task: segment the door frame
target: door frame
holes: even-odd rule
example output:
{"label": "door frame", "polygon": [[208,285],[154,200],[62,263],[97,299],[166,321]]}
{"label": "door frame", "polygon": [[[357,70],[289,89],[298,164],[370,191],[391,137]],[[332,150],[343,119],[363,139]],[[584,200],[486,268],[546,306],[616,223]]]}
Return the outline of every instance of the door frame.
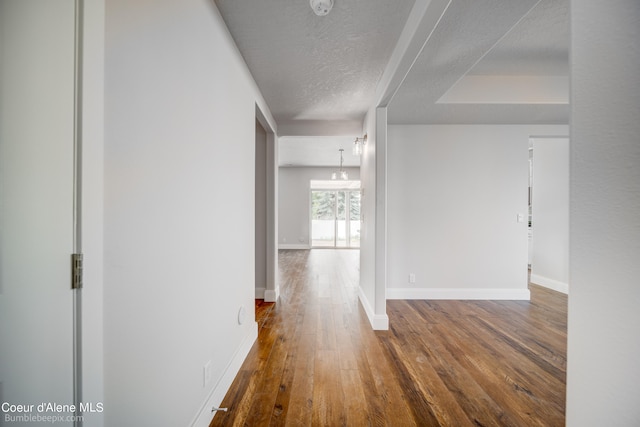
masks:
{"label": "door frame", "polygon": [[[83,177],[83,74],[84,66],[84,0],[74,0],[74,7],[75,11],[74,64],[74,121],[73,162],[74,166],[73,193],[73,248],[74,254],[82,254],[83,247],[82,243],[83,215],[82,205]],[[82,277],[79,286],[72,288],[73,300],[73,401],[76,408],[74,422],[74,426],[79,427],[83,426],[82,407],[83,396],[82,331]]]}
{"label": "door frame", "polygon": [[266,279],[264,295],[255,295],[256,298],[263,297],[266,302],[276,302],[279,298],[278,255],[278,246],[277,242],[278,226],[278,146],[274,120],[266,115],[260,105],[256,102],[255,109],[255,119],[262,127],[266,132],[266,186],[267,190],[266,199]]}

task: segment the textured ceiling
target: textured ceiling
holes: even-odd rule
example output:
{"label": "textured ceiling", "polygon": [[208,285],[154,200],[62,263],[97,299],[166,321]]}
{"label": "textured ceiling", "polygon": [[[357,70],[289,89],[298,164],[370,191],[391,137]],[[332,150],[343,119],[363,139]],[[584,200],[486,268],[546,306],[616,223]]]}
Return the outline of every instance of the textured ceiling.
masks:
{"label": "textured ceiling", "polygon": [[[335,0],[334,9],[326,17],[317,17],[312,11],[307,0],[214,0],[282,132],[280,146],[281,164],[306,165],[330,164],[340,146],[350,153],[351,145],[366,112],[371,106],[382,75],[403,29],[419,8],[414,8],[415,0]],[[388,119],[390,124],[568,124],[569,28],[569,0],[452,0],[442,16],[433,16],[436,26],[389,104]],[[332,133],[331,128],[338,128],[337,123],[348,124]]]}
{"label": "textured ceiling", "polygon": [[326,16],[319,17],[314,14],[307,0],[214,0],[268,105],[277,123],[294,120],[362,120],[373,99],[375,89],[405,24],[414,0],[336,0],[333,10]]}

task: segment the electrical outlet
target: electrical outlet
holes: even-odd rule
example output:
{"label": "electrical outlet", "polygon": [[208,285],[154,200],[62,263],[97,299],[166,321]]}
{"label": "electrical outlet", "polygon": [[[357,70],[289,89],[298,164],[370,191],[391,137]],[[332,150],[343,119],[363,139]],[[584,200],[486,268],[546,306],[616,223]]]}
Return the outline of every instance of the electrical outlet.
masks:
{"label": "electrical outlet", "polygon": [[207,387],[211,381],[212,377],[212,367],[211,365],[212,363],[210,359],[203,367],[203,387]]}
{"label": "electrical outlet", "polygon": [[409,283],[414,284],[416,283],[416,277],[415,273],[410,273],[409,276]]}

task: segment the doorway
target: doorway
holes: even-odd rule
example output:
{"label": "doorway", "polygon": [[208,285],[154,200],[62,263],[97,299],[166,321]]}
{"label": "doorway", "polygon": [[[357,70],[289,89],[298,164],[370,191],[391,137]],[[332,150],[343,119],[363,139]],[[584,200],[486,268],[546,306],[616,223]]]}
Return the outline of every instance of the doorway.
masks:
{"label": "doorway", "polygon": [[530,142],[530,247],[529,251],[530,281],[560,292],[568,293],[569,285],[569,138],[562,136],[552,137],[531,137]]}
{"label": "doorway", "polygon": [[[346,188],[313,188],[323,185],[313,181],[310,195],[311,241],[311,247],[316,248],[360,248],[361,204],[361,195],[359,187],[359,181],[344,181],[333,187],[340,186]],[[332,186],[325,183],[325,187]]]}
{"label": "doorway", "polygon": [[255,216],[254,226],[255,236],[254,246],[255,256],[255,298],[271,302],[277,301],[279,293],[277,260],[278,256],[276,239],[278,215],[277,208],[277,181],[278,177],[277,158],[277,146],[275,134],[271,122],[262,112],[257,104],[255,110],[255,129],[254,142],[255,182],[254,186]]}
{"label": "doorway", "polygon": [[268,223],[267,218],[267,132],[256,118],[255,125],[255,280],[256,298],[264,298],[264,293],[267,287],[267,253],[268,249],[267,236]]}

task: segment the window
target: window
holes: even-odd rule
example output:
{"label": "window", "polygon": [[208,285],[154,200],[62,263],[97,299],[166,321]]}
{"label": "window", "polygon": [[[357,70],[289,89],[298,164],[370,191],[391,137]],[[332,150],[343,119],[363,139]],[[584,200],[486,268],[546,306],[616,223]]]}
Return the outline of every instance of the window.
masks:
{"label": "window", "polygon": [[361,198],[359,186],[360,181],[311,181],[311,247],[356,248],[360,246],[360,204]]}

